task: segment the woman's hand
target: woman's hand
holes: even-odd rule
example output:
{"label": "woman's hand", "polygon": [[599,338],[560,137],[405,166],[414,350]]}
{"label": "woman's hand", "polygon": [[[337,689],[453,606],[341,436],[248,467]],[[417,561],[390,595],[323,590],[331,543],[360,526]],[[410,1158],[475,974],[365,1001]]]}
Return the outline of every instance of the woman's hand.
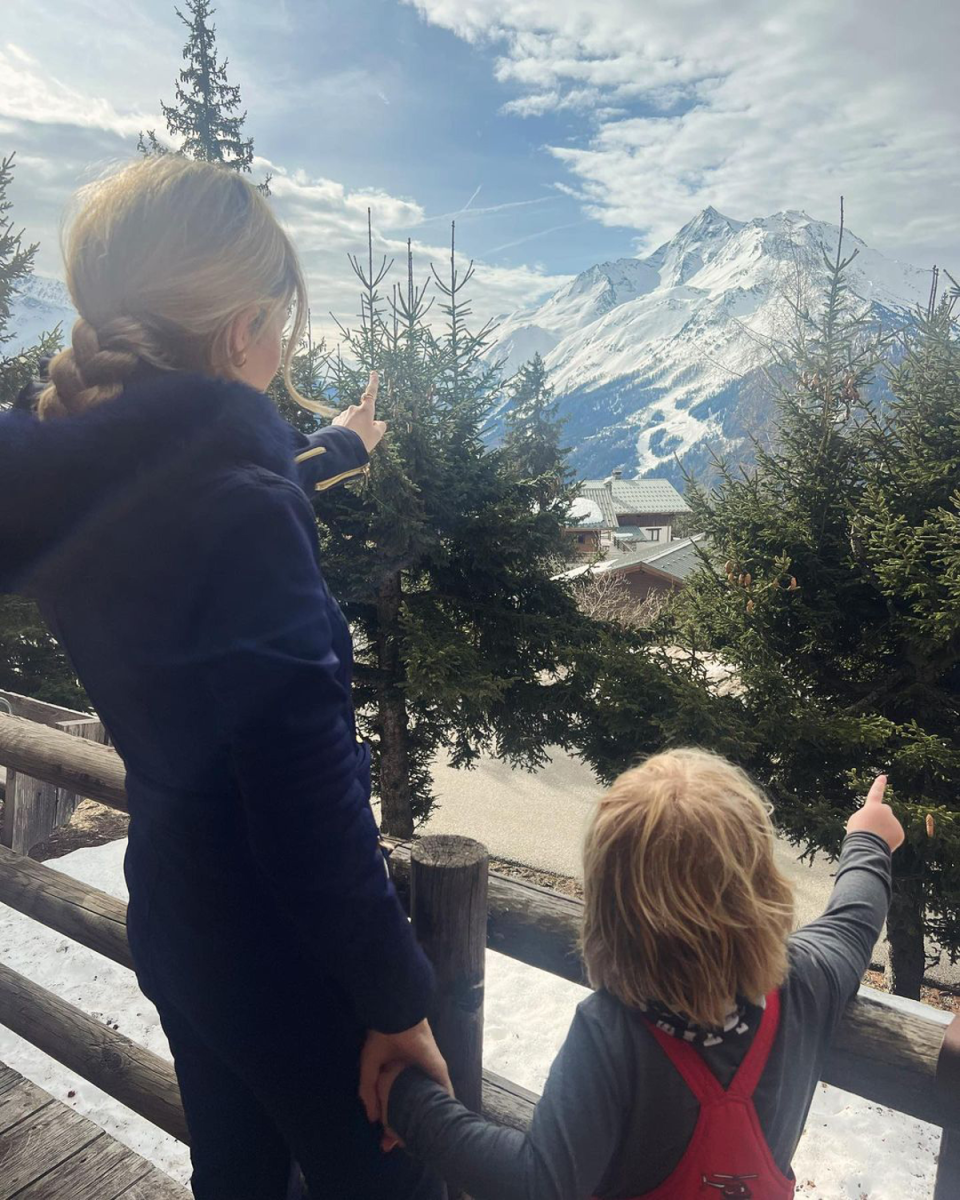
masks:
{"label": "woman's hand", "polygon": [[379,377],[377,371],[371,371],[367,388],[363,394],[359,405],[352,405],[337,415],[332,421],[333,425],[350,429],[359,435],[369,456],[385,436],[387,426],[385,422],[376,420],[376,407],[379,384]]}
{"label": "woman's hand", "polygon": [[359,1094],[370,1122],[383,1121],[385,1116],[378,1094],[378,1081],[382,1071],[399,1063],[403,1067],[415,1065],[453,1095],[453,1090],[446,1064],[438,1049],[428,1022],[424,1020],[414,1027],[397,1034],[385,1034],[374,1030],[370,1031],[361,1054]]}
{"label": "woman's hand", "polygon": [[404,1143],[397,1133],[386,1123],[389,1110],[389,1098],[392,1087],[399,1076],[409,1065],[400,1061],[387,1066],[380,1074],[377,1083],[377,1094],[381,1112],[384,1131],[381,1140],[381,1149],[385,1152],[389,1152],[398,1146],[403,1147]]}
{"label": "woman's hand", "polygon": [[892,853],[902,845],[905,835],[902,826],[890,807],[883,802],[887,781],[886,775],[877,778],[872,786],[864,803],[849,819],[847,825],[847,832],[867,832],[875,834],[887,842]]}

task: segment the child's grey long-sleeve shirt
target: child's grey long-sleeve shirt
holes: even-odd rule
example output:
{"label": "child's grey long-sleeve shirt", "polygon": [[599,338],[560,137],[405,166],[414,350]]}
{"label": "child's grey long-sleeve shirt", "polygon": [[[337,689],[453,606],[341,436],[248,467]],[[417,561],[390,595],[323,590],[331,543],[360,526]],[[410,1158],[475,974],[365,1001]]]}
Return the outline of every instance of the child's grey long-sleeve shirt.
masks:
{"label": "child's grey long-sleeve shirt", "polygon": [[[601,990],[581,1003],[551,1071],[528,1134],[502,1127],[473,1114],[414,1068],[403,1073],[392,1087],[387,1120],[405,1142],[408,1152],[432,1165],[446,1179],[479,1200],[626,1200],[658,1187],[678,1164],[694,1131],[699,1106],[637,1012]],[[891,854],[885,842],[873,834],[853,833],[844,842],[831,899],[823,915],[790,937],[790,977],[782,990],[782,1020],[772,1053],[754,1098],[761,1125],[778,1167],[787,1174],[820,1076],[826,1047],[867,966],[887,913],[891,884]],[[728,1087],[758,1027],[758,1009],[747,1014],[752,1032],[709,1048],[696,1046],[722,1085]]]}

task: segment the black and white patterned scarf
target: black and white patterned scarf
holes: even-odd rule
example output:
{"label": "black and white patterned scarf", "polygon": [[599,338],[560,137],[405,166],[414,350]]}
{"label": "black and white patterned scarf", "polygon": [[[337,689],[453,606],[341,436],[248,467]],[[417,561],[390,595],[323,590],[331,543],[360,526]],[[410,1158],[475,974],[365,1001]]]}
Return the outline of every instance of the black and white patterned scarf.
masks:
{"label": "black and white patterned scarf", "polygon": [[707,1029],[696,1025],[687,1019],[655,1001],[649,1001],[640,1005],[640,1009],[655,1026],[670,1036],[708,1048],[742,1036],[750,1031],[765,1007],[766,1002],[765,999],[753,1004],[742,1000],[728,1013],[722,1029]]}

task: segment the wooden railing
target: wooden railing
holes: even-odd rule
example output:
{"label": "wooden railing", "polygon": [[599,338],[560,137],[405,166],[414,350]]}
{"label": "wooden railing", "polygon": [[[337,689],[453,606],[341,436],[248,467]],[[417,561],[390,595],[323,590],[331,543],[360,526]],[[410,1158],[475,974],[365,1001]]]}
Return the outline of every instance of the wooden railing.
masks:
{"label": "wooden railing", "polygon": [[[823,1081],[944,1129],[937,1179],[937,1200],[960,1196],[960,1018],[864,987],[849,1006],[824,1065]],[[177,1137],[186,1138],[171,1066],[4,967],[0,971],[0,1021]],[[452,1041],[442,1048],[457,1060],[457,1074],[479,1072],[482,986],[476,953],[477,862],[483,859],[461,839],[451,839],[462,846],[452,859],[446,850],[392,843],[391,864],[399,892],[409,905],[412,881],[414,915],[420,902],[429,906],[430,935],[424,935],[445,980]],[[0,901],[125,966],[132,966],[126,938],[124,905],[116,899],[12,852],[0,848]],[[577,944],[582,908],[578,900],[490,872],[486,916],[486,945],[504,954],[575,982],[583,982]],[[124,772],[118,756],[110,749],[25,720],[0,714],[0,763],[125,811]],[[482,1072],[482,1108],[490,1117],[520,1128],[529,1124],[536,1096],[489,1072]],[[474,863],[461,882],[475,901],[451,904],[436,899],[448,894],[434,877],[425,887],[418,872],[433,869],[447,870],[457,862],[466,870],[464,855]],[[472,989],[472,1003],[463,1004],[464,988]]]}
{"label": "wooden railing", "polygon": [[[69,790],[10,769],[6,780],[3,819],[0,825],[0,843],[24,855],[47,838],[57,828],[69,821],[78,800],[77,795]],[[99,742],[105,742],[105,730],[99,719],[88,714],[39,701],[11,692],[0,690],[0,711],[59,729],[78,737]]]}

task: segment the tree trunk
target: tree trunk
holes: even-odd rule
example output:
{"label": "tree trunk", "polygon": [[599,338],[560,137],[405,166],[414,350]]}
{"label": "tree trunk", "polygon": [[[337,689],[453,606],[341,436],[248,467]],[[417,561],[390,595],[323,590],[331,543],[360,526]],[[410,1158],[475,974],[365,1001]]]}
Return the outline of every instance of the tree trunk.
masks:
{"label": "tree trunk", "polygon": [[377,634],[378,666],[386,680],[379,690],[380,774],[381,824],[383,832],[398,839],[411,839],[414,831],[412,811],[408,754],[408,715],[402,686],[403,672],[400,654],[400,612],[402,600],[402,584],[399,572],[387,577],[379,586],[377,598],[378,629]]}
{"label": "tree trunk", "polygon": [[887,924],[887,937],[890,953],[892,988],[894,994],[919,1000],[922,981],[926,965],[923,920],[924,909],[922,889],[919,878],[912,875],[898,878],[895,873],[893,893]]}

